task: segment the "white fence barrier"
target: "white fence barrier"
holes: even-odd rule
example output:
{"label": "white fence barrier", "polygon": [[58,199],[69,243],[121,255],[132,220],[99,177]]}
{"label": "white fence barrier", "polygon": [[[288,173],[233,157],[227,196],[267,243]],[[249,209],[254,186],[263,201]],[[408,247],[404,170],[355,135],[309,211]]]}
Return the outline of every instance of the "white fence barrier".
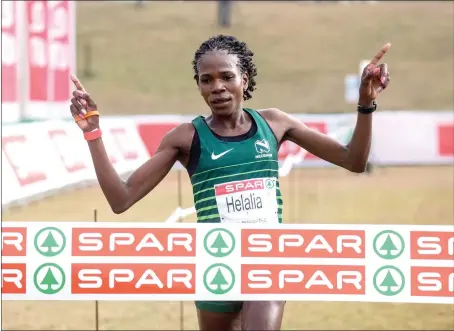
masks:
{"label": "white fence barrier", "polygon": [[[13,124],[2,126],[2,206],[6,207],[11,204],[38,198],[44,195],[75,185],[83,185],[96,179],[91,158],[81,132],[72,121],[49,121],[24,124]],[[453,164],[454,156],[454,116],[452,112],[378,112],[374,115],[373,138],[370,161],[376,165],[439,165]],[[193,116],[153,116],[114,117],[102,117],[103,138],[112,162],[119,173],[125,175],[133,171],[155,153],[164,134],[182,122],[191,120]],[[297,114],[296,116],[309,126],[330,135],[343,142],[348,142],[356,120],[356,114],[345,114],[315,115]],[[293,143],[285,142],[279,150],[279,158],[281,162],[280,175],[285,176],[295,167],[323,167],[329,164],[306,152]],[[176,211],[169,220],[180,218],[181,214],[194,213],[193,209]]]}

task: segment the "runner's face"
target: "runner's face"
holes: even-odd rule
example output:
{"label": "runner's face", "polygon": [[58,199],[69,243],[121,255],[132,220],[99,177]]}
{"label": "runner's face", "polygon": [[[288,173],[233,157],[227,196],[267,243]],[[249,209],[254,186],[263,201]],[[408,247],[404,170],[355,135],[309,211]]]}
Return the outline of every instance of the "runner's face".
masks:
{"label": "runner's face", "polygon": [[201,94],[213,113],[222,116],[230,115],[236,110],[240,108],[243,100],[243,92],[246,87],[248,82],[247,75],[240,72],[238,65],[238,56],[229,54],[225,51],[212,51],[203,55],[198,62],[199,81],[198,83]]}

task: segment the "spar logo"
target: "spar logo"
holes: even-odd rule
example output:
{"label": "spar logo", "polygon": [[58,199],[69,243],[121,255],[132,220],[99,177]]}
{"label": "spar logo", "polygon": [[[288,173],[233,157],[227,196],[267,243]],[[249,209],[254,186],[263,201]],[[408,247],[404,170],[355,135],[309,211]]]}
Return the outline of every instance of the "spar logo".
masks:
{"label": "spar logo", "polygon": [[203,276],[203,280],[205,288],[210,292],[217,295],[227,294],[233,287],[235,283],[235,274],[232,269],[228,266],[219,262],[218,264],[214,264],[207,268]]}
{"label": "spar logo", "polygon": [[268,189],[274,189],[276,185],[276,180],[274,179],[269,178],[265,180],[265,187]]}
{"label": "spar logo", "polygon": [[383,266],[376,271],[373,278],[373,284],[377,292],[383,295],[388,296],[394,296],[400,293],[404,289],[405,285],[405,277],[401,270],[393,266]]}
{"label": "spar logo", "polygon": [[365,258],[365,231],[361,230],[305,230],[295,229],[291,230],[283,229],[242,229],[241,240],[242,257],[295,258]]}
{"label": "spar logo", "polygon": [[376,254],[380,257],[384,259],[390,260],[398,258],[404,251],[405,247],[405,243],[403,237],[398,233],[394,231],[390,230],[386,230],[381,232],[376,235],[373,241],[373,248]]}
{"label": "spar logo", "polygon": [[214,257],[223,257],[227,256],[232,253],[235,247],[235,239],[232,233],[225,229],[220,228],[218,229],[214,229],[208,232],[204,239],[204,247],[207,253]]}
{"label": "spar logo", "polygon": [[195,257],[196,249],[196,229],[192,228],[180,229],[182,228],[72,228],[72,256],[145,256],[150,257],[154,256],[179,257]]}
{"label": "spar logo", "polygon": [[46,257],[52,257],[58,255],[65,249],[66,243],[66,238],[64,234],[60,229],[53,227],[47,227],[42,229],[35,235],[34,242],[34,246],[37,252]]}
{"label": "spar logo", "polygon": [[71,288],[72,294],[195,294],[195,264],[162,263],[73,263],[71,269],[71,274],[72,284]]}
{"label": "spar logo", "polygon": [[27,229],[24,227],[2,227],[1,236],[1,242],[2,240],[1,249],[1,256],[26,256]]}
{"label": "spar logo", "polygon": [[429,267],[415,266],[411,268],[411,295],[416,296],[425,297],[429,296],[434,297],[445,297],[454,298],[454,267]]}
{"label": "spar logo", "polygon": [[26,294],[26,267],[25,263],[1,263],[1,294]]}
{"label": "spar logo", "polygon": [[48,295],[52,295],[57,293],[61,291],[65,284],[66,279],[64,271],[60,266],[54,263],[45,263],[38,267],[35,272],[33,278],[34,284],[36,289],[42,293]]}
{"label": "spar logo", "polygon": [[270,265],[264,264],[243,264],[241,271],[241,294],[305,294],[338,295],[342,294],[347,295],[365,295],[365,266],[353,265],[305,265],[277,264]]}
{"label": "spar logo", "polygon": [[445,260],[450,260],[451,262],[454,258],[454,231],[448,231],[444,232],[440,231],[410,231],[411,259]]}

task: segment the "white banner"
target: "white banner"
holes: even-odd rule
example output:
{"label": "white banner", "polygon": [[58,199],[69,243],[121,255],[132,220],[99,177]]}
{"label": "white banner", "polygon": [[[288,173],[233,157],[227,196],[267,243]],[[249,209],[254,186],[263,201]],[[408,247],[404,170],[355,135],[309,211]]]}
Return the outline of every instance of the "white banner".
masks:
{"label": "white banner", "polygon": [[[81,131],[73,121],[48,121],[4,126],[2,132],[2,168],[5,174],[11,174],[11,176],[4,176],[2,183],[2,205],[43,195],[70,185],[79,184],[96,179],[92,159],[86,142]],[[148,159],[148,154],[137,132],[134,120],[105,118],[103,122],[103,140],[116,170],[121,174],[125,174],[134,170]]]}
{"label": "white banner", "polygon": [[290,301],[335,301],[454,304],[454,226],[376,225],[333,225],[284,224],[263,226],[238,224],[232,225],[209,224],[119,223],[71,223],[5,222],[2,228],[2,300],[139,300],[156,301],[167,300],[190,301],[196,300],[219,301],[285,300]]}

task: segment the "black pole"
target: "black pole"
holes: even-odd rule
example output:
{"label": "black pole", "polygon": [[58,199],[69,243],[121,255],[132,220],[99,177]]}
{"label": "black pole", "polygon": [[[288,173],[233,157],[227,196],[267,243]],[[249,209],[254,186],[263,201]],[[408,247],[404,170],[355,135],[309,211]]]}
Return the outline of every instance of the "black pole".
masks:
{"label": "black pole", "polygon": [[83,77],[86,78],[91,78],[95,75],[94,74],[92,67],[92,46],[91,39],[88,37],[83,45]]}
{"label": "black pole", "polygon": [[232,8],[233,4],[233,0],[219,0],[218,7],[218,25],[221,27],[227,27],[227,28],[231,26]]}

